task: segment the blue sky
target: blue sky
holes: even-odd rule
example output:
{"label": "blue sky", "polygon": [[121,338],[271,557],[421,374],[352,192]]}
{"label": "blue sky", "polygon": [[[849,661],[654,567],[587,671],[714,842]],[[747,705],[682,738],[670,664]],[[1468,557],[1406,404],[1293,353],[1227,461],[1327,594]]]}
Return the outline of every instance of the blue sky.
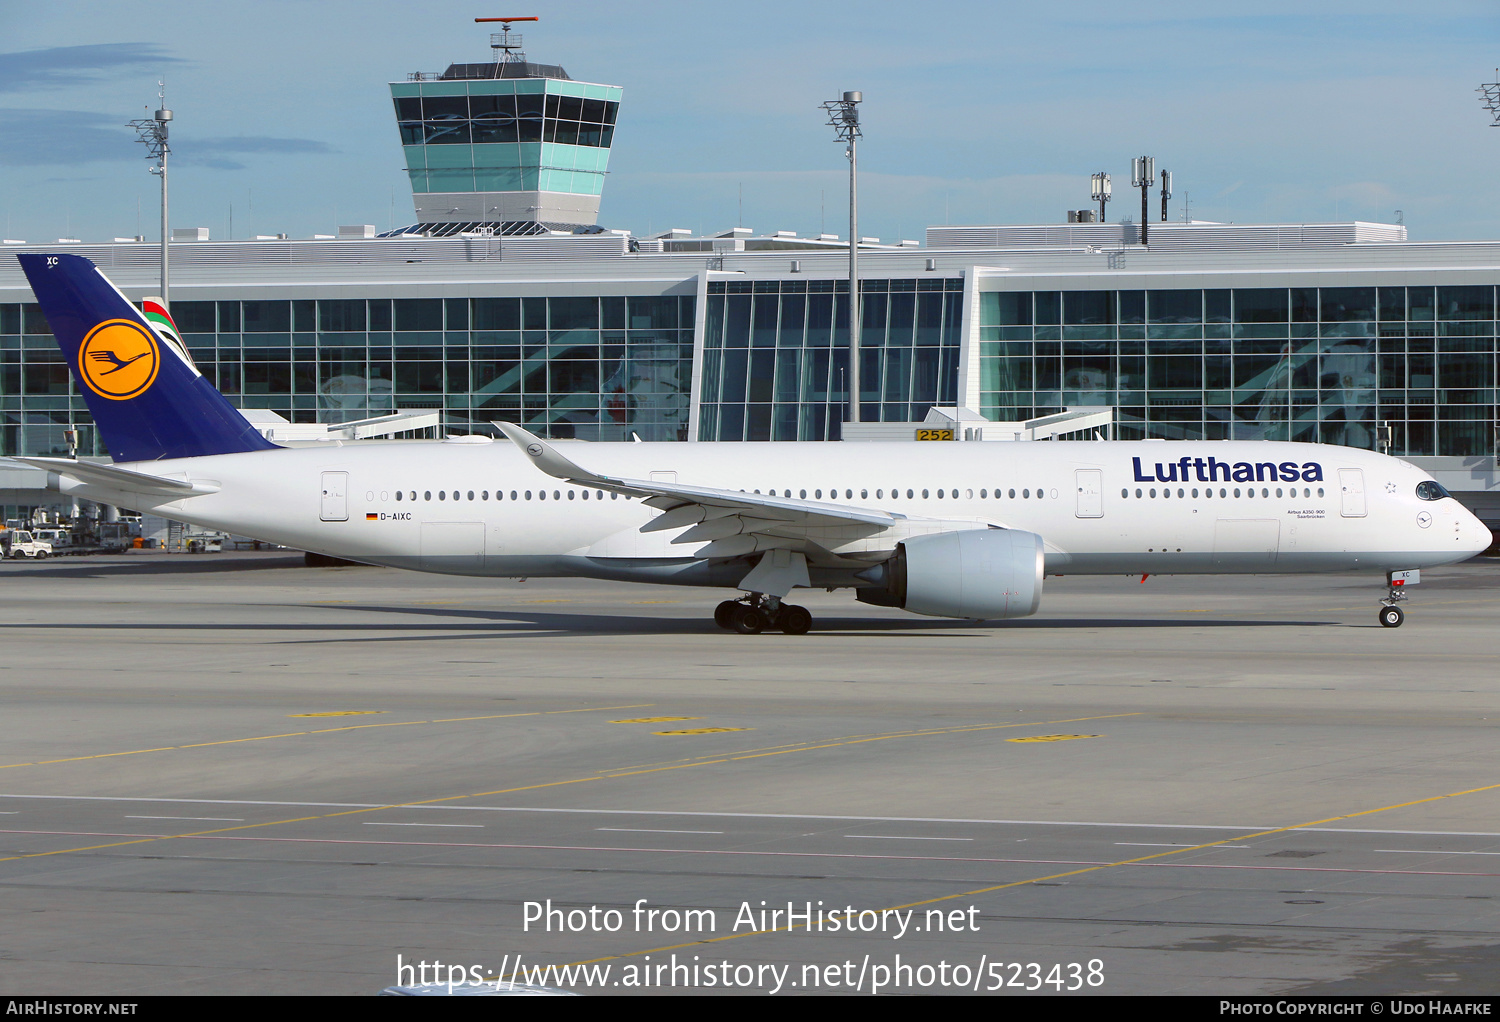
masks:
{"label": "blue sky", "polygon": [[1255,3],[1252,14],[1214,14],[1218,6],[1183,2],[1094,3],[933,0],[925,5],[766,0],[753,4],[582,2],[491,8],[471,2],[135,0],[0,3],[0,221],[8,238],[155,236],[157,186],[126,122],[156,105],[156,80],[165,77],[174,122],[173,226],[207,226],[220,237],[276,233],[331,233],[339,223],[405,224],[415,221],[386,83],[488,55],[488,29],[472,17],[537,13],[543,21],[523,28],[531,58],[564,66],[574,78],[625,87],[600,222],[640,233],[669,227],[846,232],[846,165],[817,104],[850,88],[864,91],[860,233],[920,239],[926,224],[1053,222],[1088,203],[1088,174],[1102,169],[1115,175],[1111,220],[1140,212],[1129,191],[1130,157],[1148,153],[1175,175],[1171,216],[1241,222],[1405,219],[1414,240],[1500,238],[1491,182],[1500,159],[1500,136],[1473,90],[1500,65],[1500,8],[1491,1]]}

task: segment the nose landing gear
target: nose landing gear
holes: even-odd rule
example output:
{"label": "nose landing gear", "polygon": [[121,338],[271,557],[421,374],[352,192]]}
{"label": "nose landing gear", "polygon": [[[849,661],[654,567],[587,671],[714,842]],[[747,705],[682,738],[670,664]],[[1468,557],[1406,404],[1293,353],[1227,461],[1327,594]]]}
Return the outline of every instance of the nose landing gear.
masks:
{"label": "nose landing gear", "polygon": [[758,634],[766,630],[778,630],[789,635],[803,635],[810,630],[812,622],[811,614],[803,607],[783,603],[779,598],[760,594],[751,594],[739,600],[722,602],[715,609],[714,620],[719,627],[745,634]]}
{"label": "nose landing gear", "polygon": [[1419,572],[1415,570],[1390,572],[1387,577],[1388,585],[1388,594],[1381,602],[1378,618],[1381,626],[1389,628],[1399,627],[1404,621],[1404,614],[1398,604],[1407,600],[1406,586],[1420,582]]}

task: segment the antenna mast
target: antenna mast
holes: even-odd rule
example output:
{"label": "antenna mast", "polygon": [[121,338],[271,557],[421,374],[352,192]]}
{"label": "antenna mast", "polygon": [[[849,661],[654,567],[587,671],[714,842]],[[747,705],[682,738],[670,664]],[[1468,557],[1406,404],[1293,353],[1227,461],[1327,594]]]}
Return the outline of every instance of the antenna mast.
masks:
{"label": "antenna mast", "polygon": [[860,343],[861,339],[861,296],[858,271],[857,158],[856,142],[862,136],[858,107],[862,100],[861,91],[845,91],[840,99],[820,104],[829,117],[828,124],[835,129],[837,139],[846,143],[850,170],[849,203],[850,260],[849,313],[850,332],[849,337],[848,422],[861,423]]}
{"label": "antenna mast", "polygon": [[1149,189],[1155,182],[1155,163],[1153,157],[1143,156],[1132,160],[1132,186],[1141,189],[1141,220],[1140,241],[1143,246],[1148,244],[1148,228],[1149,222],[1148,195]]}
{"label": "antenna mast", "polygon": [[1491,126],[1500,127],[1500,69],[1496,69],[1496,82],[1481,84],[1476,91],[1481,94],[1481,101],[1492,116]]}
{"label": "antenna mast", "polygon": [[161,222],[160,283],[162,304],[169,309],[169,242],[170,238],[168,210],[168,156],[170,152],[168,141],[168,124],[173,118],[173,112],[165,107],[164,96],[164,81],[158,81],[159,91],[158,96],[161,106],[151,119],[139,119],[128,122],[128,126],[136,129],[139,141],[148,147],[148,159],[156,161],[156,165],[149,168],[150,172],[159,176],[161,181]]}
{"label": "antenna mast", "polygon": [[536,22],[540,19],[535,16],[514,17],[474,18],[475,23],[502,23],[502,33],[491,33],[491,46],[494,53],[495,64],[518,62],[525,62],[526,58],[522,46],[522,36],[518,34],[512,35],[512,23],[520,21]]}

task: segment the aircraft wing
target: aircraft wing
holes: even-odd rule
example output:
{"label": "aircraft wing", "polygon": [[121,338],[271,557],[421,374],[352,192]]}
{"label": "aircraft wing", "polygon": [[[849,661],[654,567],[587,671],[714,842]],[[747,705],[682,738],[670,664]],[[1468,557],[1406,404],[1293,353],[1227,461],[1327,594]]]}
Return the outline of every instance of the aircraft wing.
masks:
{"label": "aircraft wing", "polygon": [[514,424],[495,421],[494,426],[526,453],[543,473],[577,484],[643,499],[644,504],[664,511],[641,528],[642,533],[687,528],[673,543],[708,543],[696,554],[701,557],[730,557],[771,549],[806,550],[811,545],[827,548],[894,530],[912,521],[908,516],[882,510],[668,482],[604,476],[579,466],[546,441]]}

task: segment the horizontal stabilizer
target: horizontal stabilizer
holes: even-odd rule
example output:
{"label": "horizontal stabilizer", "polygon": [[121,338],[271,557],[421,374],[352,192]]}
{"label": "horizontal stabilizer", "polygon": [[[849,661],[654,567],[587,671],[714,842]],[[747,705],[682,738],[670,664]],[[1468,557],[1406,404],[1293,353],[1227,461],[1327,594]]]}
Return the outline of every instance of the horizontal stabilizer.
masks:
{"label": "horizontal stabilizer", "polygon": [[71,477],[83,483],[136,494],[181,498],[216,492],[221,488],[217,482],[184,480],[152,475],[109,465],[75,461],[70,459],[16,456],[11,459],[31,466]]}

